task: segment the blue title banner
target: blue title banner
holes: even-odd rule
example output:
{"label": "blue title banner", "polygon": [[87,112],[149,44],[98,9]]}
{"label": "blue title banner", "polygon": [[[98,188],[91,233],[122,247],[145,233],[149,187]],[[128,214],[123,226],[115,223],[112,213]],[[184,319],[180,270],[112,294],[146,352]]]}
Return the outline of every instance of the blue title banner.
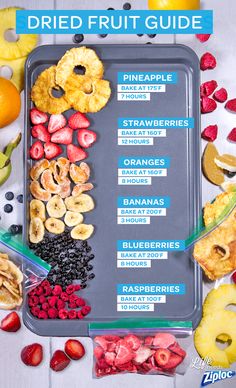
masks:
{"label": "blue title banner", "polygon": [[169,72],[171,73],[165,72],[118,72],[118,83],[121,84],[176,84],[177,82],[177,73],[175,72]]}
{"label": "blue title banner", "polygon": [[118,197],[118,208],[169,208],[170,206],[170,197],[166,196],[164,197]]}
{"label": "blue title banner", "polygon": [[145,34],[155,33],[162,34],[197,34],[195,33],[209,34],[213,33],[213,11],[209,10],[184,11],[153,11],[137,10],[133,11],[115,10],[113,11],[101,10],[23,10],[18,10],[16,13],[16,34],[73,34],[77,33],[92,34],[136,34],[140,33]]}
{"label": "blue title banner", "polygon": [[122,295],[131,295],[140,294],[151,295],[155,294],[166,295],[177,294],[181,295],[185,294],[186,290],[185,288],[185,284],[118,284],[117,287],[117,294]]}
{"label": "blue title banner", "polygon": [[144,117],[142,118],[119,118],[118,121],[118,128],[121,129],[132,129],[163,128],[175,128],[173,129],[182,128],[194,128],[194,118],[158,118]]}
{"label": "blue title banner", "polygon": [[183,251],[185,248],[185,242],[182,240],[118,240],[117,243],[117,250],[120,251],[173,251]]}
{"label": "blue title banner", "polygon": [[124,156],[120,157],[119,156],[118,164],[118,168],[123,169],[152,169],[169,168],[170,166],[170,158],[168,157],[152,157],[148,156],[146,157],[142,156],[143,157],[134,156],[122,157]]}

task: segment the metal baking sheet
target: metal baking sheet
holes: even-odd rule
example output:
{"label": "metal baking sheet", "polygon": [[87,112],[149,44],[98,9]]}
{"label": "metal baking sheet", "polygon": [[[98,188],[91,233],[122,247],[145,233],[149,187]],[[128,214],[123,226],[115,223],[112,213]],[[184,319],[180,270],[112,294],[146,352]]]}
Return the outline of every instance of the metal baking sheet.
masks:
{"label": "metal baking sheet", "polygon": [[[103,61],[105,68],[104,78],[110,81],[112,89],[112,96],[106,107],[98,113],[88,115],[91,122],[91,128],[97,132],[99,141],[90,149],[88,161],[92,169],[92,181],[96,188],[90,192],[96,203],[96,208],[91,212],[86,214],[86,222],[95,225],[95,234],[89,241],[95,255],[93,262],[95,277],[81,295],[87,299],[92,308],[91,312],[83,321],[39,320],[31,315],[27,307],[24,308],[24,321],[27,327],[39,335],[54,336],[88,336],[88,322],[115,320],[125,318],[158,318],[193,322],[193,327],[197,326],[201,316],[201,305],[202,297],[200,268],[191,258],[191,251],[168,252],[168,260],[151,260],[151,268],[117,268],[117,240],[185,240],[197,225],[201,206],[200,153],[199,100],[199,65],[197,55],[190,49],[181,45],[97,45],[92,47]],[[25,222],[24,235],[27,242],[29,218],[28,211],[30,198],[29,187],[29,172],[32,162],[28,155],[28,150],[31,144],[29,113],[32,103],[30,99],[30,90],[35,80],[42,70],[56,63],[67,50],[75,46],[65,45],[40,46],[30,54],[26,63],[25,108]],[[166,130],[166,137],[155,138],[152,146],[118,145],[118,118],[143,118],[194,118],[194,128],[172,128]],[[117,94],[118,73],[124,72],[173,72],[177,74],[177,84],[167,85],[165,93],[150,93],[150,101],[118,101]],[[117,311],[117,294],[124,284],[160,285],[183,284],[186,291],[181,295],[166,295],[166,303],[155,304],[153,311]],[[170,206],[163,217],[151,217],[151,224],[123,225],[117,224],[117,209],[118,197],[170,196]],[[170,158],[170,166],[166,177],[152,177],[152,185],[118,185],[118,158],[127,157],[161,157],[166,156]],[[67,111],[66,117],[73,112]]]}

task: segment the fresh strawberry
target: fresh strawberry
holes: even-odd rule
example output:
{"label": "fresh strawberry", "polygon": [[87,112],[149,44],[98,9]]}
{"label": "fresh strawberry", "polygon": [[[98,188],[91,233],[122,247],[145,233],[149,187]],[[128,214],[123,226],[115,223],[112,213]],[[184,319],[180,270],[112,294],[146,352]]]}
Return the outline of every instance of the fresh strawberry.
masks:
{"label": "fresh strawberry", "polygon": [[[183,360],[184,359],[180,356],[176,354],[172,353],[171,352],[168,362],[164,365],[162,365],[162,368],[166,370],[168,369],[169,370],[177,367]],[[157,359],[156,360],[157,362]]]}
{"label": "fresh strawberry", "polygon": [[65,352],[70,358],[74,360],[78,360],[82,358],[85,354],[85,350],[83,345],[82,344],[82,343],[77,340],[75,340],[69,339],[71,340],[67,340],[65,344]]}
{"label": "fresh strawberry", "polygon": [[231,112],[236,113],[236,98],[230,100],[226,103],[225,108]]}
{"label": "fresh strawberry", "polygon": [[213,98],[217,101],[221,103],[226,102],[228,98],[228,94],[226,89],[224,88],[222,88],[218,90],[214,93]]}
{"label": "fresh strawberry", "polygon": [[50,142],[46,142],[44,146],[44,150],[46,159],[50,159],[49,160],[56,157],[62,153],[63,151],[61,147],[56,144]]}
{"label": "fresh strawberry", "polygon": [[118,366],[127,363],[133,359],[135,355],[132,350],[130,346],[128,345],[126,341],[122,340],[121,340],[117,342],[117,346],[116,350],[117,354],[115,361],[115,365]]}
{"label": "fresh strawberry", "polygon": [[236,285],[236,270],[232,275],[232,280]]}
{"label": "fresh strawberry", "polygon": [[209,70],[209,69],[213,69],[215,68],[217,63],[216,60],[216,59],[211,53],[207,52],[201,57],[200,62],[200,67],[202,71]]}
{"label": "fresh strawberry", "polygon": [[208,97],[203,97],[201,101],[201,113],[204,114],[213,112],[217,107],[216,101]]}
{"label": "fresh strawberry", "polygon": [[125,335],[124,339],[129,345],[133,350],[137,350],[141,345],[140,339],[136,336],[132,334],[130,334],[126,336]]}
{"label": "fresh strawberry", "polygon": [[19,316],[16,312],[12,312],[6,316],[1,322],[1,324],[0,328],[5,331],[10,332],[15,332],[19,330],[21,326],[21,324]]}
{"label": "fresh strawberry", "polygon": [[36,141],[36,142],[32,144],[29,151],[30,155],[31,158],[35,160],[39,160],[39,159],[43,158],[44,154],[44,149],[42,143],[40,141]]}
{"label": "fresh strawberry", "polygon": [[186,357],[186,353],[184,349],[181,348],[177,342],[176,342],[170,346],[169,349],[170,350],[180,356],[184,359]]}
{"label": "fresh strawberry", "polygon": [[77,137],[79,145],[84,148],[88,148],[92,146],[92,145],[96,140],[97,136],[95,132],[91,130],[85,129],[79,129]]}
{"label": "fresh strawberry", "polygon": [[214,92],[218,85],[216,81],[214,80],[210,80],[212,81],[208,81],[204,83],[200,86],[200,93],[201,97],[207,96],[207,97],[211,95]]}
{"label": "fresh strawberry", "polygon": [[46,113],[42,112],[35,108],[32,108],[30,111],[30,117],[32,124],[36,125],[39,124],[43,124],[47,122],[48,121],[48,117]]}
{"label": "fresh strawberry", "polygon": [[157,364],[162,367],[166,365],[169,361],[171,354],[171,352],[166,348],[160,348],[159,350],[158,348],[154,356]]}
{"label": "fresh strawberry", "polygon": [[152,357],[152,350],[148,347],[144,346],[140,346],[138,350],[135,353],[135,358],[134,356],[133,362],[137,364],[141,364],[145,362],[151,355]]}
{"label": "fresh strawberry", "polygon": [[211,125],[207,127],[202,131],[201,137],[205,140],[212,142],[216,140],[218,133],[218,126],[216,125]]}
{"label": "fresh strawberry", "polygon": [[212,34],[196,34],[196,38],[202,43],[203,43],[209,40],[209,39],[211,35]]}
{"label": "fresh strawberry", "polygon": [[55,351],[51,359],[50,364],[50,368],[56,372],[64,370],[68,365],[69,365],[70,361],[69,357],[61,350],[56,350],[58,351]]}
{"label": "fresh strawberry", "polygon": [[67,146],[67,153],[68,159],[69,159],[71,163],[76,163],[74,162],[80,161],[88,157],[88,156],[87,152],[83,150],[83,149],[72,144],[71,144]]}
{"label": "fresh strawberry", "polygon": [[113,366],[115,361],[116,355],[114,352],[106,352],[105,355],[105,360],[108,365]]}
{"label": "fresh strawberry", "polygon": [[47,129],[44,125],[40,124],[39,124],[32,127],[31,133],[34,138],[38,138],[40,140],[44,142],[49,142],[50,140],[50,135],[47,130]]}
{"label": "fresh strawberry", "polygon": [[94,357],[97,359],[101,359],[103,357],[104,351],[102,347],[100,346],[96,346],[94,349]]}
{"label": "fresh strawberry", "polygon": [[161,348],[167,348],[172,344],[176,342],[176,338],[171,334],[167,333],[157,333],[154,338],[153,345],[153,346]]}
{"label": "fresh strawberry", "polygon": [[61,114],[54,114],[50,116],[48,127],[48,131],[49,133],[53,133],[62,128],[66,126],[67,121],[65,117]]}
{"label": "fresh strawberry", "polygon": [[53,134],[51,138],[51,142],[56,143],[62,144],[66,144],[67,145],[72,143],[73,135],[73,131],[72,129],[68,127],[65,127],[61,129],[54,133]]}
{"label": "fresh strawberry", "polygon": [[21,353],[21,358],[24,364],[28,366],[37,366],[42,362],[43,356],[43,349],[41,345],[37,343],[34,343],[23,348],[23,349]]}
{"label": "fresh strawberry", "polygon": [[236,142],[236,128],[233,128],[229,134],[228,133],[227,140],[228,140],[232,142]]}
{"label": "fresh strawberry", "polygon": [[68,123],[71,128],[75,130],[80,129],[88,128],[90,126],[90,122],[89,121],[85,115],[79,112],[76,112],[69,118]]}

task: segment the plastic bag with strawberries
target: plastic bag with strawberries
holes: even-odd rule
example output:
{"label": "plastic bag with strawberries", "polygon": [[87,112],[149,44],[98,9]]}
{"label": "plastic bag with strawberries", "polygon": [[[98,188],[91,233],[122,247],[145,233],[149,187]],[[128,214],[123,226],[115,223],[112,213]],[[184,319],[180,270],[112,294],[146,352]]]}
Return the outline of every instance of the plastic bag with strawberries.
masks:
{"label": "plastic bag with strawberries", "polygon": [[184,374],[189,364],[186,350],[187,344],[187,339],[192,333],[192,326],[191,322],[182,322],[151,320],[135,320],[127,319],[114,322],[98,323],[92,323],[89,328],[90,334],[93,340],[94,348],[94,360],[93,377],[98,378],[106,376],[124,373],[148,374],[173,376],[177,373]]}

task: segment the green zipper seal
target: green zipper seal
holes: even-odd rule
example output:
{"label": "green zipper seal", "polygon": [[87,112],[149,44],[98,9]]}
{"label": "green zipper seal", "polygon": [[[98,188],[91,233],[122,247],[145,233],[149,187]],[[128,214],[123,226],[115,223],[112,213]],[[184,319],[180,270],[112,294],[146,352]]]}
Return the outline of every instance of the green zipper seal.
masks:
{"label": "green zipper seal", "polygon": [[182,329],[180,328],[188,329],[192,329],[192,322],[190,321],[171,321],[156,319],[147,319],[149,320],[143,319],[123,319],[125,320],[120,320],[109,322],[94,322],[89,324],[89,330],[110,329],[110,330],[115,329],[144,329],[148,328],[152,329],[159,328],[171,328]]}

